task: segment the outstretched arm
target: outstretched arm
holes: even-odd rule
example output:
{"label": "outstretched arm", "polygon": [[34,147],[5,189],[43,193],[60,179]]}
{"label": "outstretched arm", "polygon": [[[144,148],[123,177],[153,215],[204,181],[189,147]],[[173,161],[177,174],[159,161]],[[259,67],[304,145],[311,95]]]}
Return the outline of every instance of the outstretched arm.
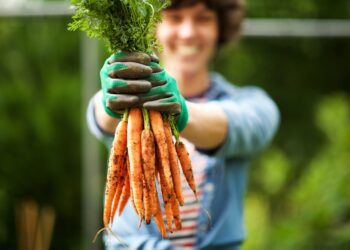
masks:
{"label": "outstretched arm", "polygon": [[188,123],[182,134],[186,138],[202,150],[214,153],[215,155],[229,157],[245,157],[256,153],[264,148],[272,139],[276,131],[279,124],[279,112],[277,106],[267,94],[259,88],[253,87],[244,87],[237,90],[238,93],[234,96],[220,100],[209,102],[205,104],[196,104],[188,103],[189,117]]}

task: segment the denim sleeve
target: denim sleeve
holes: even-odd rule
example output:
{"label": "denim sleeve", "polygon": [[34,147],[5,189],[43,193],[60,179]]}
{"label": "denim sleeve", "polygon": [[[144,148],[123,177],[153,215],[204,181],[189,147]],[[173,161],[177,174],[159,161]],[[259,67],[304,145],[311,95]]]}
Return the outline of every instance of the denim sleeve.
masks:
{"label": "denim sleeve", "polygon": [[112,226],[113,234],[105,235],[104,238],[106,248],[104,249],[109,250],[129,249],[132,250],[180,250],[173,246],[170,241],[161,237],[156,228],[153,220],[150,225],[146,225],[143,221],[139,229],[139,220],[129,200],[122,214],[120,217],[116,217]]}
{"label": "denim sleeve", "polygon": [[96,120],[95,113],[95,107],[94,105],[95,101],[99,101],[101,100],[97,100],[99,95],[98,91],[90,100],[88,106],[86,115],[87,123],[88,127],[90,131],[94,136],[105,144],[108,149],[112,143],[114,135],[106,132],[99,126]]}
{"label": "denim sleeve", "polygon": [[210,153],[216,156],[228,158],[235,157],[250,157],[265,148],[272,139],[278,127],[280,118],[279,110],[273,101],[262,89],[255,87],[245,87],[240,89],[238,94],[230,98],[226,98],[222,100],[212,101],[211,104],[220,106],[226,114],[228,119],[228,130],[226,138],[222,145]]}

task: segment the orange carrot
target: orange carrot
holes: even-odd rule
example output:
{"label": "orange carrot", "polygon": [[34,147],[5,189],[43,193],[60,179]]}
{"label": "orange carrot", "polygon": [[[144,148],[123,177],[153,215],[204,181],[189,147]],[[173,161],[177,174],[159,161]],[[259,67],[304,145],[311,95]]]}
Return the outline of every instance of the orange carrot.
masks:
{"label": "orange carrot", "polygon": [[145,179],[147,187],[149,190],[154,186],[155,164],[155,148],[154,137],[152,132],[153,131],[144,129],[142,132],[141,138],[142,152],[142,160]]}
{"label": "orange carrot", "polygon": [[178,159],[175,147],[173,140],[171,127],[168,121],[164,121],[164,128],[166,140],[169,152],[169,156],[170,166],[172,177],[174,188],[175,193],[181,207],[184,203],[184,199],[182,194],[182,190],[180,174],[178,163]]}
{"label": "orange carrot", "polygon": [[[157,211],[154,218],[156,224],[158,229],[161,234],[163,238],[167,238],[167,234],[165,226],[163,219],[162,212],[160,205],[160,203],[158,197],[158,193],[156,196],[156,197],[155,201],[157,209]],[[157,193],[157,190],[156,192]]]}
{"label": "orange carrot", "polygon": [[156,159],[155,154],[155,141],[153,133],[150,128],[149,115],[147,110],[143,108],[144,125],[144,129],[141,136],[142,156],[143,170],[145,181],[146,187],[149,194],[152,213],[153,216],[156,212],[156,208],[154,200],[156,195],[156,188],[154,176],[155,176],[155,163]]}
{"label": "orange carrot", "polygon": [[152,202],[149,191],[146,186],[146,182],[144,178],[143,182],[144,186],[143,187],[143,196],[144,200],[145,218],[146,224],[150,224],[152,215]]}
{"label": "orange carrot", "polygon": [[183,172],[188,183],[190,187],[194,193],[197,198],[196,191],[196,187],[191,163],[188,152],[186,148],[184,143],[180,141],[177,141],[175,144],[176,151],[180,161],[182,168]]}
{"label": "orange carrot", "polygon": [[162,195],[164,207],[165,214],[167,223],[168,229],[171,233],[173,232],[172,221],[173,218],[171,205],[170,200],[167,194],[165,186],[165,177],[163,169],[160,165],[157,165],[157,169],[159,176],[160,183],[160,187]]}
{"label": "orange carrot", "polygon": [[114,217],[118,207],[120,198],[124,183],[124,179],[120,179],[120,180],[117,185],[116,191],[113,200],[113,204],[111,212],[111,221],[115,220],[114,219]]}
{"label": "orange carrot", "polygon": [[170,201],[171,205],[172,215],[173,213],[174,222],[176,229],[179,230],[183,227],[182,226],[180,215],[180,212],[178,204],[178,200],[174,197],[176,196],[172,196]]}
{"label": "orange carrot", "polygon": [[151,109],[149,113],[150,115],[150,120],[152,129],[156,140],[157,146],[159,150],[159,155],[160,163],[162,167],[164,170],[165,181],[164,185],[166,189],[167,193],[167,196],[170,198],[173,192],[173,184],[171,174],[169,159],[169,154],[165,136],[163,121],[162,117],[160,112],[152,110]]}
{"label": "orange carrot", "polygon": [[141,144],[141,135],[143,127],[143,122],[141,110],[138,108],[131,108],[129,112],[128,124],[127,135],[127,142],[128,154],[130,165],[130,170],[129,174],[132,192],[136,210],[139,216],[141,222],[143,218],[144,214],[143,199],[143,180],[142,167]]}
{"label": "orange carrot", "polygon": [[127,157],[126,161],[127,163],[128,174],[129,182],[129,191],[131,202],[135,211],[137,212],[137,211],[134,200],[132,188],[131,184],[130,175],[130,164],[128,156]]}
{"label": "orange carrot", "polygon": [[123,188],[125,181],[125,176],[127,172],[126,162],[125,159],[125,155],[123,158],[123,166],[121,169],[119,176],[119,181],[118,181],[116,190],[115,195],[113,200],[113,204],[111,216],[111,220],[113,221],[114,217],[118,207],[120,198],[122,193]]}
{"label": "orange carrot", "polygon": [[118,174],[120,170],[120,157],[116,156],[113,152],[113,148],[111,149],[112,153],[110,154],[108,166],[107,179],[105,191],[105,192],[104,215],[103,220],[105,228],[107,228],[110,221],[111,212],[113,199],[116,191],[117,184],[118,178]]}
{"label": "orange carrot", "polygon": [[126,117],[124,121],[124,119],[119,122],[116,129],[115,134],[115,136],[113,142],[114,154],[120,156],[124,155],[126,151],[127,141],[127,129],[128,123],[126,119]]}
{"label": "orange carrot", "polygon": [[105,227],[108,227],[110,220],[113,198],[114,198],[118,181],[119,173],[123,163],[123,155],[125,154],[126,146],[126,135],[127,125],[126,127],[127,122],[126,122],[128,115],[127,109],[124,113],[122,121],[119,122],[117,126],[115,135],[110,152],[109,160],[108,165],[107,178],[105,190],[105,198],[104,209],[103,222]]}
{"label": "orange carrot", "polygon": [[[135,201],[133,194],[133,190],[131,184],[130,185],[130,198],[134,209],[137,214],[138,214],[137,208],[136,207],[135,203],[134,199]],[[129,179],[130,181],[130,176]]]}
{"label": "orange carrot", "polygon": [[120,216],[122,213],[126,204],[129,199],[130,195],[130,183],[128,171],[127,172],[125,176],[125,179],[123,188],[122,193],[120,199],[120,203],[118,209],[118,215]]}

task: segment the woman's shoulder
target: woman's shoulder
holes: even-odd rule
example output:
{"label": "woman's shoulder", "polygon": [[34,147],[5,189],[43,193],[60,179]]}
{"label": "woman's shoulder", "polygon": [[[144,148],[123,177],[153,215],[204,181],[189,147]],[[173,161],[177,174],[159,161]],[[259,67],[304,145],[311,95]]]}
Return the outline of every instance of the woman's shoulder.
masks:
{"label": "woman's shoulder", "polygon": [[210,91],[211,91],[210,95],[214,97],[214,96],[218,97],[231,97],[244,95],[245,93],[260,92],[264,92],[260,87],[253,85],[247,85],[241,86],[236,84],[229,81],[221,74],[217,72],[211,72],[210,76],[211,78],[211,87]]}

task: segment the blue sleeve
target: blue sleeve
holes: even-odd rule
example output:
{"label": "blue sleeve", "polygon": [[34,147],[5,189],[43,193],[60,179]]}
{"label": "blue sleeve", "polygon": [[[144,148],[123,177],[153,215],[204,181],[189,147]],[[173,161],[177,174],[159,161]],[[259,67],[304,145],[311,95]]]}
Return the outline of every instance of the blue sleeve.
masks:
{"label": "blue sleeve", "polygon": [[109,149],[112,143],[114,135],[106,132],[99,126],[96,120],[95,113],[95,107],[94,105],[95,101],[101,101],[99,100],[95,100],[99,98],[99,92],[93,96],[89,102],[86,115],[88,127],[90,131],[94,136],[105,144],[108,149]]}
{"label": "blue sleeve", "polygon": [[226,158],[237,157],[248,157],[253,155],[265,148],[272,139],[278,127],[280,118],[279,111],[276,105],[273,101],[262,89],[255,87],[244,87],[239,89],[237,94],[229,98],[225,98],[221,100],[210,102],[214,105],[218,105],[223,109],[227,116],[228,120],[228,130],[226,138],[222,145],[214,151],[213,155]]}
{"label": "blue sleeve", "polygon": [[105,240],[106,250],[117,250],[121,249],[140,250],[178,250],[171,243],[169,240],[162,238],[160,234],[157,230],[153,220],[150,225],[147,225],[143,222],[140,228],[138,227],[139,219],[129,201],[120,217],[116,217],[112,226],[113,235],[105,235],[104,240]]}

